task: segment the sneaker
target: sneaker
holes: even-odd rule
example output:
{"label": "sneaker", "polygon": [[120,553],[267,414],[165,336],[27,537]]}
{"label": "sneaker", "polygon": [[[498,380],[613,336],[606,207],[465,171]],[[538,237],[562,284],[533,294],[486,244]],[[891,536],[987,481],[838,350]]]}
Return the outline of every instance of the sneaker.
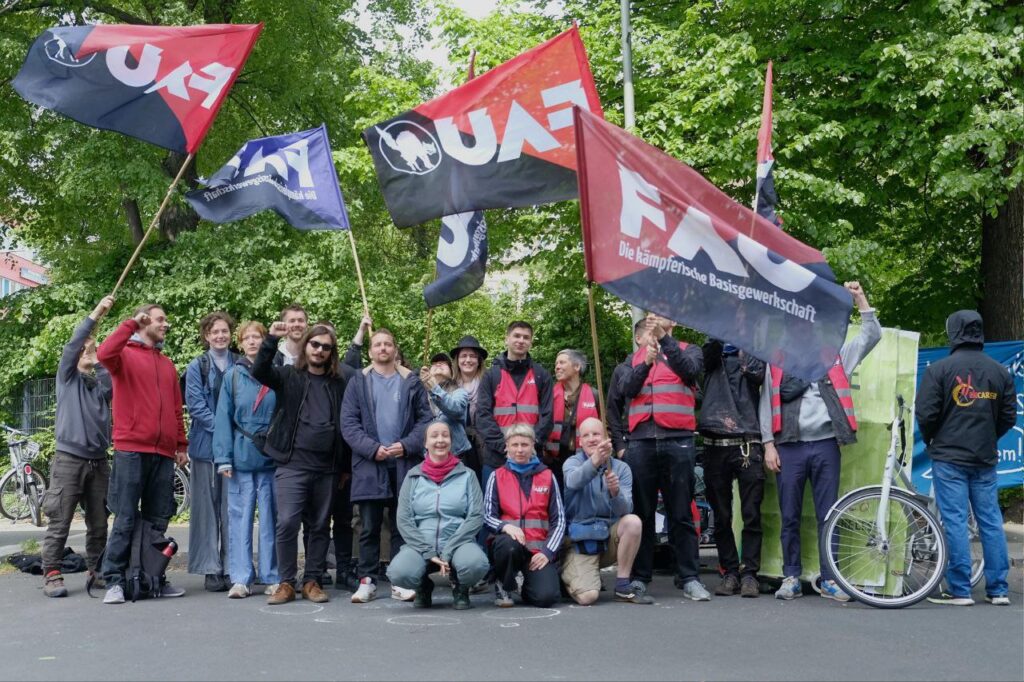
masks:
{"label": "sneaker", "polygon": [[123,587],[120,585],[114,585],[108,589],[103,600],[103,604],[121,604],[125,603],[125,599]]}
{"label": "sneaker", "polygon": [[510,608],[514,606],[514,602],[510,593],[504,589],[501,585],[496,583],[495,586],[495,592],[496,596],[495,601],[495,606],[502,608]]}
{"label": "sneaker", "polygon": [[227,591],[229,588],[224,576],[216,574],[206,574],[204,581],[204,589],[209,592],[218,592]]}
{"label": "sneaker", "polygon": [[358,590],[360,582],[354,562],[341,565],[337,570],[337,577],[335,581],[335,589],[353,592]]}
{"label": "sneaker", "polygon": [[741,577],[740,586],[740,591],[741,597],[748,598],[755,598],[759,597],[760,591],[760,584],[754,575],[745,575]]}
{"label": "sneaker", "polygon": [[775,599],[790,600],[803,596],[802,587],[799,578],[792,576],[784,578],[781,586],[775,593]]}
{"label": "sneaker", "polygon": [[290,583],[278,583],[275,590],[269,597],[267,601],[267,605],[280,605],[295,601],[296,597],[294,588]]}
{"label": "sneaker", "polygon": [[1010,605],[1010,601],[1008,595],[998,595],[994,596],[986,595],[985,597],[985,601],[993,605]]}
{"label": "sneaker", "polygon": [[685,583],[682,588],[683,596],[694,601],[711,601],[711,595],[702,583],[698,580],[692,580]]}
{"label": "sneaker", "polygon": [[486,578],[483,578],[470,588],[470,594],[478,594],[486,592],[489,588],[489,584]]}
{"label": "sneaker", "polygon": [[367,603],[375,599],[377,590],[376,586],[371,578],[367,577],[360,580],[359,587],[351,597],[351,603]]}
{"label": "sneaker", "polygon": [[715,595],[720,596],[731,596],[736,594],[740,589],[740,582],[736,574],[728,573],[723,578],[718,586],[715,590]]}
{"label": "sneaker", "polygon": [[266,586],[263,594],[267,596],[273,595],[276,592],[280,585],[280,583],[274,583]]}
{"label": "sneaker", "polygon": [[303,584],[301,591],[303,599],[315,603],[325,603],[329,601],[329,597],[324,593],[318,581],[311,580]]}
{"label": "sneaker", "polygon": [[841,602],[849,602],[850,598],[835,582],[834,580],[822,580],[820,583],[820,597],[831,599]]}
{"label": "sneaker", "polygon": [[241,599],[250,596],[251,592],[247,585],[236,583],[230,589],[227,596],[231,599]]}
{"label": "sneaker", "polygon": [[172,586],[169,582],[166,582],[161,586],[160,597],[165,598],[177,598],[185,595],[185,589]]}
{"label": "sneaker", "polygon": [[969,597],[957,597],[942,591],[937,597],[928,597],[927,600],[932,603],[942,605],[965,606],[970,606],[975,604],[974,600]]}
{"label": "sneaker", "polygon": [[646,594],[646,585],[640,581],[633,581],[627,590],[623,591],[616,589],[614,592],[615,601],[637,604],[650,605],[655,603],[654,599]]}
{"label": "sneaker", "polygon": [[400,601],[412,601],[416,596],[416,592],[415,590],[392,586],[391,591],[391,598]]}
{"label": "sneaker", "polygon": [[58,598],[67,596],[68,592],[64,584],[62,574],[58,571],[53,571],[45,578],[44,587],[44,593],[47,597]]}

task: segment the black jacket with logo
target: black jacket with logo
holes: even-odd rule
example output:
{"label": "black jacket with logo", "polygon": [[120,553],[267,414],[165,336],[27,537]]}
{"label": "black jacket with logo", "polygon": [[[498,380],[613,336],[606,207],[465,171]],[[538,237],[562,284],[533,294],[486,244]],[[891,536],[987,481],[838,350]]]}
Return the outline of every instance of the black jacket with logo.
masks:
{"label": "black jacket with logo", "polygon": [[915,406],[916,418],[930,457],[934,460],[969,467],[994,467],[998,460],[997,440],[1016,423],[1016,397],[1012,378],[1006,368],[982,352],[983,339],[980,315],[973,311],[960,311],[950,316],[946,324],[952,350],[949,356],[927,367],[918,390]]}

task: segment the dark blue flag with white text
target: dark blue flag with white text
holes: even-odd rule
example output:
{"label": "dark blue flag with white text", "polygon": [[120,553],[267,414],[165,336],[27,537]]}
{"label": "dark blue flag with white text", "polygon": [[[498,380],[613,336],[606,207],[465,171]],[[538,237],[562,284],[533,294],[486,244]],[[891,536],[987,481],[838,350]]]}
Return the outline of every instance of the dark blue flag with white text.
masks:
{"label": "dark blue flag with white text", "polygon": [[424,298],[428,307],[432,308],[461,299],[478,289],[484,281],[488,252],[486,224],[482,210],[449,215],[442,218],[442,229],[439,238],[436,262],[437,273],[435,280],[424,288]]}
{"label": "dark blue flag with white text", "polygon": [[185,197],[202,218],[218,224],[239,220],[264,210],[273,210],[294,227],[306,230],[344,230],[349,228],[348,218],[332,158],[325,125],[316,128],[291,134],[249,140],[220,170],[203,182],[205,188],[187,193]]}

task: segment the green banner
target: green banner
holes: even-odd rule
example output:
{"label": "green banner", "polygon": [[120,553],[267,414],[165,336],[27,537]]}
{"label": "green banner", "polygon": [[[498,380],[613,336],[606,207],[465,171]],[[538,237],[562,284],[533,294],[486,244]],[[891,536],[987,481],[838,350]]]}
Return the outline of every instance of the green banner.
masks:
{"label": "green banner", "polygon": [[[851,382],[858,424],[857,443],[842,448],[842,468],[840,480],[840,497],[849,491],[864,486],[880,483],[890,441],[889,426],[894,416],[896,394],[902,394],[908,406],[912,409],[915,394],[918,342],[918,333],[884,328],[881,340],[852,375]],[[762,512],[763,539],[760,576],[782,577],[782,556],[780,540],[781,520],[775,477],[770,471],[767,477]],[[808,580],[819,574],[817,526],[809,482],[805,491],[801,530],[803,579]],[[738,491],[734,491],[734,532],[739,539],[742,528]],[[860,326],[851,325],[847,338],[857,336]],[[908,445],[907,468],[909,473],[911,449]],[[912,419],[908,419],[908,434],[912,434]]]}

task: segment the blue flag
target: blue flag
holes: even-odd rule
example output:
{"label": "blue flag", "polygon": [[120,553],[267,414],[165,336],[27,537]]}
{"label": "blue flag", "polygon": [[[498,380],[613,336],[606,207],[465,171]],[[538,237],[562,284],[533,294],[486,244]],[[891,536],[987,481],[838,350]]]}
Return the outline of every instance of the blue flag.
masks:
{"label": "blue flag", "polygon": [[186,193],[186,198],[202,218],[217,223],[233,222],[264,210],[273,210],[297,229],[349,229],[349,223],[330,149],[325,124],[317,128],[290,134],[249,140],[230,161],[203,183],[207,188]]}
{"label": "blue flag", "polygon": [[449,215],[442,218],[442,229],[439,238],[436,262],[437,274],[435,281],[425,287],[424,298],[428,307],[435,307],[461,299],[478,289],[484,281],[488,252],[486,224],[482,210]]}

